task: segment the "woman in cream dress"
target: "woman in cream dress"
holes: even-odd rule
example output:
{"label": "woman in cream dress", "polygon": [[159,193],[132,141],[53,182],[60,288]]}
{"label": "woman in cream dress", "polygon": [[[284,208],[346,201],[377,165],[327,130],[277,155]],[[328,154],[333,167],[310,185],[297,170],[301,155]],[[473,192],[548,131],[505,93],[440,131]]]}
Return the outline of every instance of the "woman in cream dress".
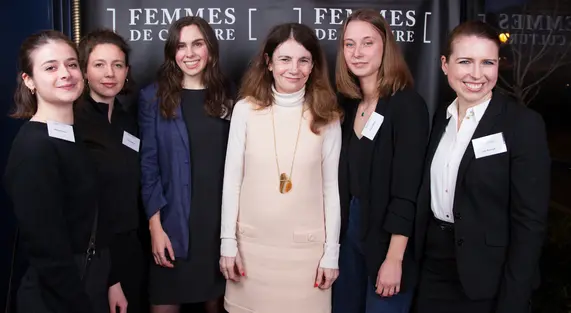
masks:
{"label": "woman in cream dress", "polygon": [[331,286],[338,275],[340,212],[338,185],[338,166],[341,143],[340,113],[333,90],[329,83],[324,56],[314,32],[307,26],[292,23],[277,26],[271,31],[259,54],[244,77],[240,93],[241,100],[235,106],[232,117],[226,161],[223,191],[220,269],[228,280],[225,298],[225,308],[231,313],[329,313],[331,309]]}

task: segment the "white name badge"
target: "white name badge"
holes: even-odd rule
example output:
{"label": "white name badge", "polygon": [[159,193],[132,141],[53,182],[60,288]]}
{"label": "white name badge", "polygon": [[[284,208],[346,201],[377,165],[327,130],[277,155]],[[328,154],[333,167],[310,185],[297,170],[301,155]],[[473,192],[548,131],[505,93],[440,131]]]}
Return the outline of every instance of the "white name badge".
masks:
{"label": "white name badge", "polygon": [[502,153],[507,152],[507,147],[504,140],[502,132],[471,140],[474,150],[474,152],[476,159]]}
{"label": "white name badge", "polygon": [[132,135],[125,131],[124,132],[124,133],[122,141],[123,145],[127,146],[128,147],[137,152],[139,152],[140,143],[140,139]]}
{"label": "white name badge", "polygon": [[384,116],[381,115],[375,112],[373,112],[369,118],[367,122],[362,131],[361,135],[366,137],[371,140],[373,140],[376,134],[380,128],[384,120]]}
{"label": "white name badge", "polygon": [[50,137],[56,138],[72,142],[75,142],[75,139],[73,127],[70,125],[52,121],[47,121],[48,133]]}

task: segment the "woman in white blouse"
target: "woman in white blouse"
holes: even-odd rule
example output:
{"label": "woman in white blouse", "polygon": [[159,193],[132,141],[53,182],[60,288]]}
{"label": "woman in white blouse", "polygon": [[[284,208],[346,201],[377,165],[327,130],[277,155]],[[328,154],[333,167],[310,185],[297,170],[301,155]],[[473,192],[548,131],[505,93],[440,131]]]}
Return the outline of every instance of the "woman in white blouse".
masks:
{"label": "woman in white blouse", "polygon": [[417,299],[417,313],[461,312],[466,313],[530,313],[530,292],[537,286],[539,277],[537,267],[545,232],[549,198],[549,183],[550,163],[544,124],[540,115],[494,90],[498,76],[500,43],[497,32],[490,26],[480,21],[470,21],[457,26],[450,34],[447,48],[441,59],[443,72],[457,97],[452,103],[436,111],[427,156],[427,166],[419,196],[415,227],[415,256],[422,264]]}
{"label": "woman in white blouse", "polygon": [[231,313],[262,312],[281,313],[328,313],[331,309],[331,286],[338,275],[338,262],[340,219],[340,207],[337,176],[341,142],[340,113],[333,90],[328,80],[326,61],[314,32],[305,25],[292,23],[275,26],[270,32],[264,44],[244,77],[240,92],[240,101],[235,105],[231,123],[225,169],[222,210],[220,270],[228,280],[224,307]]}

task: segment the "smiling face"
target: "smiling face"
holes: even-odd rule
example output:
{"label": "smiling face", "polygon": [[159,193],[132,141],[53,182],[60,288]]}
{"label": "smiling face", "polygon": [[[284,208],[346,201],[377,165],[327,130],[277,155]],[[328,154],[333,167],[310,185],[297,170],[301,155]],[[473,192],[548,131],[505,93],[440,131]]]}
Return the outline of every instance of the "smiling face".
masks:
{"label": "smiling face", "polygon": [[312,55],[305,47],[291,38],[278,46],[273,53],[271,60],[267,59],[268,68],[272,73],[276,90],[281,93],[293,93],[299,91],[305,86],[313,67]]}
{"label": "smiling face", "polygon": [[451,87],[456,93],[460,104],[468,107],[479,104],[489,98],[498,78],[498,69],[499,49],[496,43],[491,40],[474,36],[460,36],[452,42],[452,53],[448,59],[443,55],[441,59],[443,72],[447,75],[448,82]]}
{"label": "smiling face", "polygon": [[369,23],[364,21],[356,20],[348,23],[344,34],[343,43],[343,52],[348,69],[356,76],[360,79],[370,77],[377,77],[383,58],[384,47],[383,40],[380,33]]}
{"label": "smiling face", "polygon": [[180,39],[177,48],[175,59],[178,66],[184,74],[184,81],[201,79],[209,59],[209,52],[203,35],[197,25],[190,25],[182,28],[180,32]]}
{"label": "smiling face", "polygon": [[125,55],[119,47],[113,44],[98,44],[92,51],[89,56],[86,71],[86,79],[88,80],[91,96],[95,101],[108,103],[112,103],[116,95],[123,89],[129,68],[126,64]]}
{"label": "smiling face", "polygon": [[68,105],[74,102],[82,93],[84,84],[82,75],[75,50],[65,42],[58,40],[52,40],[33,51],[30,56],[33,65],[32,70],[32,77],[26,74],[22,74],[22,78],[29,89],[35,91],[39,106],[42,103],[48,103],[52,105]]}

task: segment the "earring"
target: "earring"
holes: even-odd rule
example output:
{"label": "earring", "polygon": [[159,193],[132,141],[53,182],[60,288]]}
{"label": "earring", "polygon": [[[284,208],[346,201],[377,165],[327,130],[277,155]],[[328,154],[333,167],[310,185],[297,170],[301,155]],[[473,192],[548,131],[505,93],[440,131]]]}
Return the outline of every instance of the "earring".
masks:
{"label": "earring", "polygon": [[130,79],[126,78],[125,82],[128,82],[129,80]]}
{"label": "earring", "polygon": [[35,89],[30,89],[31,94],[34,95],[35,95]]}

